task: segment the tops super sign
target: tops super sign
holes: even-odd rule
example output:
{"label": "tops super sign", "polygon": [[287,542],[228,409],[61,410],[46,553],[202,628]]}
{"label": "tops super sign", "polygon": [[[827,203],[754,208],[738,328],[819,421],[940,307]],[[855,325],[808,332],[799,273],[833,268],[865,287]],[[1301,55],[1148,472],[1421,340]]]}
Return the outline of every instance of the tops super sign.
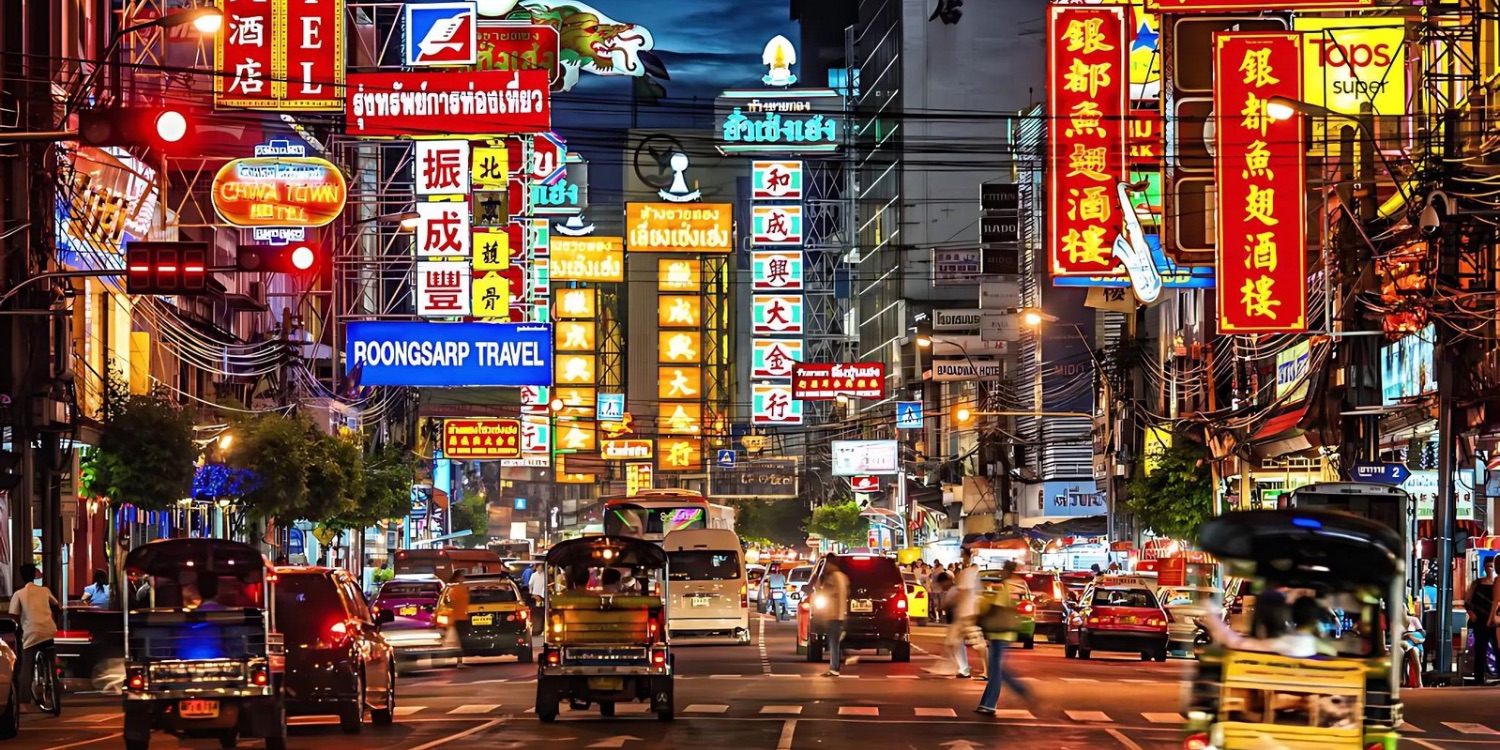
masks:
{"label": "tops super sign", "polygon": [[404,47],[406,66],[474,65],[477,60],[477,2],[442,2],[425,4],[407,3],[404,8],[406,34]]}

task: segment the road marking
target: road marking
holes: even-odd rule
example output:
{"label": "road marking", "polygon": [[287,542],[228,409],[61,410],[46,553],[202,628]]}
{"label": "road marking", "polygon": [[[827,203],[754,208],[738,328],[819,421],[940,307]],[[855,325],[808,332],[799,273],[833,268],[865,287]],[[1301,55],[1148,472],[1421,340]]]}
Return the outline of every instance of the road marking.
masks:
{"label": "road marking", "polygon": [[1093,678],[1073,678],[1065,677],[1060,679],[1065,682],[1086,683],[1091,683],[1099,681]]}
{"label": "road marking", "polygon": [[729,706],[724,704],[691,704],[684,709],[684,713],[722,714],[727,713]]}
{"label": "road marking", "polygon": [[796,679],[804,676],[800,674],[769,674],[766,676],[773,678],[791,678]]}
{"label": "road marking", "polygon": [[[122,737],[123,733],[117,732],[105,736],[47,748],[46,750],[67,750],[71,748],[83,746],[97,743]],[[789,744],[787,750],[789,750]]]}
{"label": "road marking", "polygon": [[1151,723],[1160,723],[1164,724],[1169,723],[1182,724],[1187,720],[1181,714],[1173,712],[1174,713],[1142,713],[1141,716],[1147,721]]}
{"label": "road marking", "polygon": [[1130,739],[1117,729],[1109,728],[1106,731],[1129,750],[1145,750],[1142,746]]}
{"label": "road marking", "polygon": [[880,715],[879,707],[870,706],[840,706],[838,714],[842,716],[854,716],[877,717]]}
{"label": "road marking", "polygon": [[1426,730],[1419,728],[1414,725],[1403,721],[1403,723],[1398,728],[1400,732],[1407,733],[1425,733]]}
{"label": "road marking", "polygon": [[1467,722],[1442,722],[1443,725],[1448,727],[1453,730],[1462,734],[1479,735],[1500,735],[1500,731],[1497,731],[1483,724]]}
{"label": "road marking", "polygon": [[1064,712],[1071,720],[1085,722],[1109,722],[1113,720],[1105,713],[1101,711],[1092,711],[1068,710]]}
{"label": "road marking", "polygon": [[[485,722],[469,729],[410,748],[409,750],[430,750],[450,742],[468,737],[488,730],[503,723],[503,721],[498,719]],[[64,750],[61,748],[54,748],[51,750]]]}
{"label": "road marking", "polygon": [[762,707],[759,713],[763,715],[798,715],[802,712],[803,706],[799,705],[767,705]]}
{"label": "road marking", "polygon": [[759,652],[763,674],[768,675],[772,674],[772,670],[767,648],[765,636],[765,628],[766,620],[764,617],[759,620],[757,641],[758,639]]}
{"label": "road marking", "polygon": [[121,716],[123,714],[117,713],[105,713],[103,714],[92,714],[81,716],[71,717],[66,720],[69,723],[94,723],[101,722]]}
{"label": "road marking", "polygon": [[469,704],[459,706],[447,712],[450,715],[464,715],[487,714],[500,707],[499,704]]}
{"label": "road marking", "polygon": [[624,703],[616,705],[616,712],[619,714],[644,714],[649,712],[651,708],[651,703]]}
{"label": "road marking", "polygon": [[1000,709],[995,711],[994,718],[1009,720],[1020,720],[1031,721],[1037,719],[1029,710],[1023,709]]}
{"label": "road marking", "polygon": [[398,705],[394,712],[394,716],[408,716],[417,713],[426,709],[426,706],[412,706]]}
{"label": "road marking", "polygon": [[884,679],[907,679],[912,680],[921,679],[921,675],[890,675]]}
{"label": "road marking", "polygon": [[1120,682],[1136,684],[1159,684],[1164,681],[1158,680],[1134,679],[1122,679]]}
{"label": "road marking", "polygon": [[916,707],[914,710],[916,716],[921,717],[946,718],[956,718],[956,712],[951,708],[932,708]]}
{"label": "road marking", "polygon": [[716,675],[710,675],[708,679],[717,679],[721,680],[730,679],[740,679],[742,675],[732,674],[718,674]]}
{"label": "road marking", "polygon": [[[793,741],[797,720],[793,719],[784,722],[781,734],[778,741],[777,750],[792,750],[793,745]],[[800,706],[796,707],[800,712]]]}

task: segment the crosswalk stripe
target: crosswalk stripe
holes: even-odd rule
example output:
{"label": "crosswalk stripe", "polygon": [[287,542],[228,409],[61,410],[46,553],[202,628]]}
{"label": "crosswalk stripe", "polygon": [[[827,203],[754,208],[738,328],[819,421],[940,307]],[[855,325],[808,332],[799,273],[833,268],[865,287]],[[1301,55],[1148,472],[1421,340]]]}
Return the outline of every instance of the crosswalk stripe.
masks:
{"label": "crosswalk stripe", "polygon": [[1184,717],[1179,713],[1171,712],[1173,713],[1142,713],[1141,716],[1147,721],[1151,723],[1171,723],[1180,724],[1186,721]]}
{"label": "crosswalk stripe", "polygon": [[1424,733],[1427,731],[1404,721],[1398,728],[1402,733]]}
{"label": "crosswalk stripe", "polygon": [[1000,709],[995,712],[996,719],[1019,720],[1033,720],[1036,718],[1029,710],[1023,709]]}
{"label": "crosswalk stripe", "polygon": [[1136,684],[1158,684],[1163,681],[1158,680],[1138,679],[1122,679],[1120,682]]}
{"label": "crosswalk stripe", "polygon": [[394,712],[396,716],[407,716],[415,714],[426,709],[426,706],[410,706],[398,705]]}
{"label": "crosswalk stripe", "polygon": [[652,706],[650,703],[640,702],[617,704],[616,709],[618,714],[644,714],[650,712]]}
{"label": "crosswalk stripe", "polygon": [[1088,683],[1097,682],[1097,680],[1093,678],[1073,678],[1063,677],[1061,681],[1068,682],[1082,683],[1086,682]]}
{"label": "crosswalk stripe", "polygon": [[1483,724],[1467,722],[1441,722],[1446,726],[1455,731],[1462,734],[1479,735],[1500,735],[1500,731],[1497,731]]}
{"label": "crosswalk stripe", "polygon": [[106,721],[122,715],[117,713],[100,713],[74,717],[70,717],[66,721],[70,723],[94,723]]}
{"label": "crosswalk stripe", "polygon": [[1099,711],[1068,710],[1064,712],[1070,720],[1086,722],[1111,722],[1110,718],[1106,713]]}
{"label": "crosswalk stripe", "polygon": [[467,704],[456,707],[448,712],[449,715],[465,715],[488,714],[500,707],[499,704]]}
{"label": "crosswalk stripe", "polygon": [[917,717],[951,718],[956,717],[956,712],[951,708],[936,708],[917,707],[913,709]]}
{"label": "crosswalk stripe", "polygon": [[722,714],[727,713],[729,706],[724,704],[691,704],[684,709],[684,713]]}
{"label": "crosswalk stripe", "polygon": [[800,715],[803,708],[801,705],[767,705],[762,707],[759,713],[765,715]]}
{"label": "crosswalk stripe", "polygon": [[878,707],[866,706],[840,706],[838,713],[841,716],[854,716],[877,717],[881,714]]}
{"label": "crosswalk stripe", "polygon": [[919,675],[891,675],[885,678],[888,679],[908,679],[912,680],[919,679],[922,677]]}

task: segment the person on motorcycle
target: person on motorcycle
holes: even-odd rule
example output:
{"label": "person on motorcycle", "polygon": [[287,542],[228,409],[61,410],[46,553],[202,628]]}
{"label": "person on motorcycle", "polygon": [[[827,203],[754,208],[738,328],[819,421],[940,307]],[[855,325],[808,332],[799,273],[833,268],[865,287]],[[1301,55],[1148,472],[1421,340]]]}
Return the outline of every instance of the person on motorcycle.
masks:
{"label": "person on motorcycle", "polygon": [[767,596],[769,600],[768,611],[776,616],[779,622],[786,617],[786,577],[781,571],[780,563],[772,565],[766,578],[767,590]]}

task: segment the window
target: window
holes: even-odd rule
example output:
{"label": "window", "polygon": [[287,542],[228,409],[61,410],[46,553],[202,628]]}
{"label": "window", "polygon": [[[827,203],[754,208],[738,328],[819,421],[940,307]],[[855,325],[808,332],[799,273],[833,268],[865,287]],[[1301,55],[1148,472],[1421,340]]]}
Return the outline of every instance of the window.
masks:
{"label": "window", "polygon": [[386,582],[379,591],[378,598],[383,599],[429,599],[436,598],[441,588],[438,583],[428,583]]}
{"label": "window", "polygon": [[669,553],[669,572],[671,581],[714,581],[735,580],[740,577],[740,558],[738,552],[690,550]]}
{"label": "window", "polygon": [[893,560],[885,557],[863,556],[845,556],[837,559],[840,567],[850,579],[852,585],[873,587],[894,588],[903,585],[899,569]]}
{"label": "window", "polygon": [[1150,590],[1143,588],[1139,589],[1099,589],[1095,591],[1092,601],[1093,606],[1112,607],[1157,608],[1158,604],[1156,598]]}
{"label": "window", "polygon": [[507,584],[469,584],[470,604],[486,604],[519,602],[518,592],[515,587]]}
{"label": "window", "polygon": [[316,639],[333,623],[346,618],[345,605],[338,588],[333,580],[321,574],[284,574],[279,577],[276,592],[277,618],[278,629],[290,640],[295,642]]}

